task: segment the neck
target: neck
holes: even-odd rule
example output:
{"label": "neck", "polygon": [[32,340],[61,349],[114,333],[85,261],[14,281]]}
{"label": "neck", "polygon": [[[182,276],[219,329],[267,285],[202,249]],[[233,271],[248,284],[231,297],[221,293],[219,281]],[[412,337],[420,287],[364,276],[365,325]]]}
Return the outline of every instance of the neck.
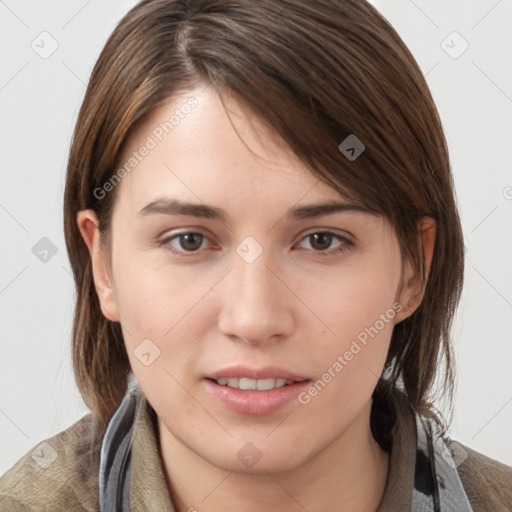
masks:
{"label": "neck", "polygon": [[185,446],[169,432],[159,419],[158,424],[164,470],[171,496],[177,512],[222,512],[235,511],[258,512],[265,509],[278,510],[285,512],[303,510],[314,512],[329,510],[360,512],[377,510],[385,491],[388,469],[388,454],[381,449],[371,434],[369,418],[371,407],[371,400],[362,412],[343,434],[319,453],[298,467],[288,471],[245,474],[224,470],[210,463]]}

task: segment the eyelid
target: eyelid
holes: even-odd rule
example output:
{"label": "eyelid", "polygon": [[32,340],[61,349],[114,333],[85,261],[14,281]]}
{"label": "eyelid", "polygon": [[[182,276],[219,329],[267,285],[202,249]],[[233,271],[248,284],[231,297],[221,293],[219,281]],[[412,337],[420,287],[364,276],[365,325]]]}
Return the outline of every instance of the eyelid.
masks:
{"label": "eyelid", "polygon": [[[213,244],[211,237],[203,232],[203,228],[193,227],[188,228],[183,228],[171,231],[166,231],[165,234],[160,237],[157,242],[159,246],[163,246],[173,254],[185,256],[192,256],[201,254]],[[170,242],[176,238],[189,234],[193,234],[202,236],[204,240],[208,241],[208,247],[194,251],[179,250],[172,246]]]}
{"label": "eyelid", "polygon": [[[176,228],[176,230],[166,231],[158,240],[158,245],[164,246],[174,254],[191,256],[200,254],[216,243],[212,241],[212,237],[204,232],[204,228],[191,226],[186,228]],[[354,236],[346,231],[333,228],[321,227],[310,228],[300,234],[293,245],[294,247],[309,236],[320,233],[327,234],[338,240],[341,244],[336,248],[319,251],[304,249],[320,255],[322,254],[327,255],[335,253],[343,248],[348,249],[355,245]],[[202,236],[208,243],[209,247],[193,251],[178,250],[171,245],[170,241],[178,237],[187,234],[196,234]]]}
{"label": "eyelid", "polygon": [[164,231],[161,235],[157,236],[159,241],[166,241],[170,239],[180,235],[191,234],[200,234],[206,238],[211,239],[212,235],[208,233],[206,229],[198,226],[189,226],[191,227],[177,228],[173,229]]}
{"label": "eyelid", "polygon": [[320,233],[326,233],[337,236],[343,238],[352,243],[355,243],[356,237],[349,232],[348,231],[334,228],[322,227],[317,227],[313,228],[309,228],[297,236],[299,241],[308,236],[313,234]]}
{"label": "eyelid", "polygon": [[340,255],[355,248],[354,237],[345,232],[341,233],[337,230],[329,228],[317,228],[306,232],[301,235],[297,242],[295,242],[294,247],[298,245],[309,237],[315,234],[327,234],[331,236],[339,242],[338,246],[324,250],[317,250],[298,247],[298,250],[307,252],[315,256],[326,257],[335,257]]}

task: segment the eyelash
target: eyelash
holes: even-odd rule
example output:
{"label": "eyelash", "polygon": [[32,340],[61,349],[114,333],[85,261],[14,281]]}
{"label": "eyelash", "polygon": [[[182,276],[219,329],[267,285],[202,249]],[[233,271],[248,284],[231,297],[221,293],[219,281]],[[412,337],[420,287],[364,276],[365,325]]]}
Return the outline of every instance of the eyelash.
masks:
{"label": "eyelash", "polygon": [[[315,255],[319,255],[325,257],[336,255],[353,249],[354,243],[344,236],[334,232],[325,230],[311,232],[303,236],[298,243],[300,243],[305,240],[314,235],[319,235],[319,234],[331,236],[333,240],[336,239],[341,243],[337,248],[329,250],[311,250]],[[166,247],[165,248],[175,255],[187,256],[193,256],[200,253],[200,249],[193,251],[184,251],[176,250],[170,243],[172,240],[177,239],[186,235],[198,235],[204,238],[202,242],[209,238],[199,232],[188,231],[186,232],[178,233],[164,239],[159,244]]]}

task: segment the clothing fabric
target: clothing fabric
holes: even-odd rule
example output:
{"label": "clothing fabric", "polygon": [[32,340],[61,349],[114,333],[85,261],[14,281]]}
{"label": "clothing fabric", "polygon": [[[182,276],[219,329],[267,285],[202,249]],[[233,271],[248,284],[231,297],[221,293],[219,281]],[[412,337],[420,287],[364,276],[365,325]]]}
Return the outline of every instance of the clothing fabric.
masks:
{"label": "clothing fabric", "polygon": [[111,420],[105,434],[101,449],[99,477],[99,494],[100,508],[101,512],[114,511],[122,512],[130,510],[129,498],[131,469],[131,456],[132,452],[136,413],[141,401],[142,393],[140,388],[132,373],[129,381],[127,392],[121,404]]}
{"label": "clothing fabric", "polygon": [[[136,381],[131,379],[126,395],[111,421],[100,445],[91,444],[91,415],[87,415],[63,432],[40,444],[14,465],[0,480],[0,512],[76,511],[99,512],[176,512],[171,499],[159,453],[158,429],[155,412],[141,391]],[[385,493],[378,512],[430,512],[434,511],[481,512],[485,511],[500,512],[512,511],[512,469],[458,444],[443,440],[431,420],[417,417],[413,412],[405,396],[397,391],[394,395],[393,406],[396,417],[392,427],[388,478]],[[51,463],[41,465],[34,453],[51,451],[58,455]],[[196,510],[207,511],[207,505],[196,504]]]}
{"label": "clothing fabric", "polygon": [[[415,482],[413,491],[412,510],[424,512],[473,512],[456,469],[456,462],[446,443],[440,435],[436,433],[436,424],[432,421],[423,419],[417,416],[416,419],[417,425],[418,441],[416,453],[415,474]],[[423,483],[431,479],[432,485],[426,487]]]}

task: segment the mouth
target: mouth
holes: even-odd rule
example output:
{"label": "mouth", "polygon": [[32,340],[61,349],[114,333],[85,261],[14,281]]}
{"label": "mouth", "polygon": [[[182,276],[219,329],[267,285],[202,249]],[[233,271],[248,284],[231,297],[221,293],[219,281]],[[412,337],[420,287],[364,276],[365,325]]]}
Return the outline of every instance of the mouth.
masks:
{"label": "mouth", "polygon": [[246,391],[250,390],[267,391],[286,386],[289,386],[297,381],[280,378],[253,379],[246,377],[239,378],[233,377],[229,378],[209,379],[217,384],[217,385],[224,386],[234,389],[238,389]]}
{"label": "mouth", "polygon": [[311,383],[311,379],[294,374],[286,370],[274,367],[268,367],[261,369],[253,369],[245,367],[233,367],[212,374],[204,378],[205,388],[213,397],[230,410],[243,414],[254,415],[267,415],[276,412],[291,402]]}

